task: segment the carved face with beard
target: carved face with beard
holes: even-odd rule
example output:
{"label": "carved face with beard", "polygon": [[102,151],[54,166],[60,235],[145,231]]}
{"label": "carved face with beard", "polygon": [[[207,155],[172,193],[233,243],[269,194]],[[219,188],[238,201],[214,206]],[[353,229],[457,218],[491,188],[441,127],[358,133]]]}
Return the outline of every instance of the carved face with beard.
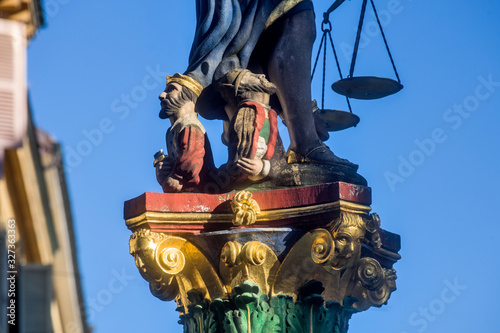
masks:
{"label": "carved face with beard", "polygon": [[233,69],[226,74],[221,80],[218,85],[219,91],[223,99],[234,108],[241,100],[250,99],[257,93],[262,93],[270,95],[274,94],[276,91],[276,86],[267,80],[264,74],[256,74],[244,69]]}
{"label": "carved face with beard", "polygon": [[191,102],[196,103],[197,96],[189,89],[175,82],[173,82],[168,84],[165,90],[159,96],[161,107],[159,115],[160,119],[166,119],[171,117],[175,115],[181,107],[183,107],[186,103]]}
{"label": "carved face with beard", "polygon": [[238,88],[238,93],[243,95],[246,92],[260,92],[265,93],[271,95],[276,92],[276,87],[274,84],[267,80],[264,74],[255,74],[248,71],[244,76]]}

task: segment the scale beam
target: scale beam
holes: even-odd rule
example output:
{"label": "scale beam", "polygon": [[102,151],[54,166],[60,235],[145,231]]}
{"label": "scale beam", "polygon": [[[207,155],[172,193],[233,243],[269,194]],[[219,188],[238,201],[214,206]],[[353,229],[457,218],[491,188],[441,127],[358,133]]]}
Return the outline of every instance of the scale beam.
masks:
{"label": "scale beam", "polygon": [[336,0],[324,14],[325,18],[326,17],[333,11],[341,5],[345,0]]}

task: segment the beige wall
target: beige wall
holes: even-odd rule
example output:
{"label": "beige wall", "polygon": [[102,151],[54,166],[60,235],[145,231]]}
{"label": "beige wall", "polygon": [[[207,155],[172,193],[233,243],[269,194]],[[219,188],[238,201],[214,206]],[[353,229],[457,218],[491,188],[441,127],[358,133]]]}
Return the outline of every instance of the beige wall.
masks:
{"label": "beige wall", "polygon": [[83,319],[82,298],[77,264],[75,260],[75,249],[71,215],[68,209],[69,205],[65,184],[61,170],[62,166],[57,144],[51,140],[48,135],[40,131],[36,132],[35,128],[30,126],[26,137],[21,148],[6,151],[3,177],[0,181],[0,216],[3,229],[7,228],[7,220],[14,218],[16,222],[16,235],[18,241],[16,245],[17,257],[17,265],[37,264],[48,265],[52,267],[52,283],[54,296],[50,309],[53,332],[86,332],[86,324]]}

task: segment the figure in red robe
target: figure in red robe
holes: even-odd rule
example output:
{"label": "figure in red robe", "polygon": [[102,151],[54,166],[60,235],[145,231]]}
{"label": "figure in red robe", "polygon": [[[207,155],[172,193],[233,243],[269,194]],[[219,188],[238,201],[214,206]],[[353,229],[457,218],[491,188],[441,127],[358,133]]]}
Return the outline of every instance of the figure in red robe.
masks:
{"label": "figure in red robe", "polygon": [[167,77],[167,85],[165,91],[159,96],[161,103],[160,119],[170,118],[171,125],[166,134],[167,156],[162,153],[155,155],[155,164],[157,179],[165,192],[203,192],[209,172],[215,168],[209,142],[204,128],[199,120],[194,108],[197,97],[202,89],[197,82],[186,76],[179,74]]}

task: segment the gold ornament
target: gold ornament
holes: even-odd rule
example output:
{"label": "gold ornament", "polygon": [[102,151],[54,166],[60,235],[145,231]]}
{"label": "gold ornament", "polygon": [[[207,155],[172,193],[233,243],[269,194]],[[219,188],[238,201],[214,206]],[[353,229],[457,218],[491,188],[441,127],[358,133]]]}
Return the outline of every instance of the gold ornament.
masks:
{"label": "gold ornament", "polygon": [[221,256],[221,260],[226,266],[231,267],[236,265],[239,264],[240,260],[239,255],[241,251],[242,247],[240,243],[231,241],[226,243],[222,249]]}
{"label": "gold ornament", "polygon": [[235,196],[231,202],[231,207],[235,215],[233,220],[233,224],[237,226],[244,225],[251,225],[255,223],[257,219],[257,216],[260,212],[260,208],[257,202],[252,198],[252,194],[247,191],[239,191]]}

